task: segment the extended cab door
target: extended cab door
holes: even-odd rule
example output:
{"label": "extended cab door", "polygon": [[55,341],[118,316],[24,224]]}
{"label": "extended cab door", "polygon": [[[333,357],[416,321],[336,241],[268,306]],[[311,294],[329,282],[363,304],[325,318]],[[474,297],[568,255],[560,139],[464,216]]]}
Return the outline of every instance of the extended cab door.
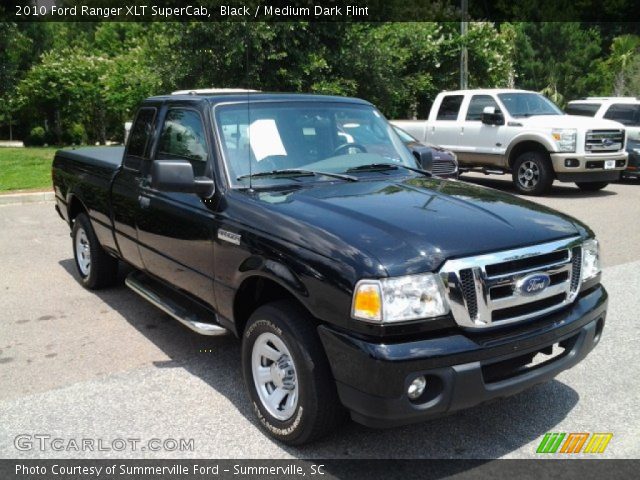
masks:
{"label": "extended cab door", "polygon": [[[214,214],[210,204],[196,194],[157,191],[151,187],[151,179],[149,175],[141,187],[139,210],[137,222],[138,237],[142,259],[146,270],[153,275],[197,297],[215,308],[215,302],[213,293],[214,259],[213,250]],[[163,159],[186,159],[192,164],[195,176],[211,176],[211,147],[205,126],[205,116],[207,112],[190,105],[180,106],[172,104],[163,110],[158,140],[155,145],[146,172],[151,172],[151,162]]]}
{"label": "extended cab door", "polygon": [[143,181],[143,166],[149,157],[158,109],[156,106],[146,106],[139,109],[132,127],[123,160],[123,164],[113,181],[111,193],[112,216],[114,227],[114,236],[121,254],[125,260],[137,268],[142,269],[144,268],[138,246],[136,225],[139,208],[139,198],[141,185]]}
{"label": "extended cab door", "polygon": [[458,156],[460,163],[472,165],[472,164],[489,166],[504,166],[504,156],[508,142],[505,138],[507,126],[503,125],[489,125],[482,122],[482,113],[486,107],[494,107],[496,114],[502,111],[493,95],[486,94],[473,94],[463,107],[464,118],[462,124],[462,129],[459,141]]}

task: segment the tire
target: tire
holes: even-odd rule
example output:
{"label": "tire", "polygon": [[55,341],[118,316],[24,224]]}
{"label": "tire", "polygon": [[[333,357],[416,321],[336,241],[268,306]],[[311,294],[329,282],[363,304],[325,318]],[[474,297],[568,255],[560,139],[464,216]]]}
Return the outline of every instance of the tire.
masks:
{"label": "tire", "polygon": [[315,328],[314,320],[306,310],[291,301],[277,301],[259,307],[250,317],[243,335],[242,346],[242,364],[244,380],[256,415],[261,426],[271,437],[290,445],[300,445],[314,441],[333,432],[346,417],[346,413],[339,401],[334,380],[323,348]]}
{"label": "tire", "polygon": [[72,241],[75,263],[82,285],[87,288],[93,290],[99,289],[113,285],[117,282],[118,270],[118,260],[107,253],[100,245],[87,215],[81,212],[74,220],[72,231]]}
{"label": "tire", "polygon": [[609,183],[610,182],[576,182],[576,184],[581,190],[586,191],[598,191],[606,187]]}
{"label": "tire", "polygon": [[554,179],[553,171],[548,156],[540,152],[533,151],[526,152],[517,157],[513,166],[512,175],[513,182],[518,192],[527,195],[541,195],[549,191]]}

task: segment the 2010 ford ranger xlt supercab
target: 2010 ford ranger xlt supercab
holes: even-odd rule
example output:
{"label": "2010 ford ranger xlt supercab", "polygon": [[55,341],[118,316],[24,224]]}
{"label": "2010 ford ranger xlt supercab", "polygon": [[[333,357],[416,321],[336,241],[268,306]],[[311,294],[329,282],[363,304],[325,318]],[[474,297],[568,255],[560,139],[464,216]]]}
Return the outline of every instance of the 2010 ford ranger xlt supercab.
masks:
{"label": "2010 ford ranger xlt supercab", "polygon": [[400,425],[438,416],[512,394],[549,379],[582,360],[599,341],[606,317],[607,293],[601,285],[598,244],[591,230],[574,218],[492,189],[432,177],[421,168],[380,112],[367,101],[350,98],[290,94],[234,93],[169,95],[149,98],[138,110],[125,148],[101,147],[58,151],[52,171],[57,211],[70,226],[75,263],[81,283],[91,290],[115,284],[120,261],[131,266],[126,285],[192,330],[208,336],[230,332],[241,339],[244,382],[260,425],[273,437],[289,444],[304,444],[332,431],[347,415],[365,425],[377,427]]}
{"label": "2010 ford ranger xlt supercab", "polygon": [[619,179],[626,166],[628,155],[625,150],[626,135],[624,125],[610,120],[586,118],[582,116],[566,115],[548,99],[536,92],[510,89],[481,89],[443,92],[436,97],[427,120],[399,120],[393,122],[421,141],[431,142],[452,151],[457,155],[461,170],[480,170],[487,174],[511,173],[514,185],[521,194],[540,195],[548,191],[555,179],[564,182],[575,182],[581,190],[594,191],[604,188],[608,183]]}

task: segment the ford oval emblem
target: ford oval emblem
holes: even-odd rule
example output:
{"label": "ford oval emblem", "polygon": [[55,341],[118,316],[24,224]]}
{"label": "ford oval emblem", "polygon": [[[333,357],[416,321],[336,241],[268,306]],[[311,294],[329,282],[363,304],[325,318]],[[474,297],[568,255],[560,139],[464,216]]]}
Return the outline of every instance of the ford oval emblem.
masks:
{"label": "ford oval emblem", "polygon": [[521,278],[516,284],[516,290],[520,295],[529,296],[537,295],[546,289],[549,285],[550,281],[550,277],[545,274],[533,274]]}

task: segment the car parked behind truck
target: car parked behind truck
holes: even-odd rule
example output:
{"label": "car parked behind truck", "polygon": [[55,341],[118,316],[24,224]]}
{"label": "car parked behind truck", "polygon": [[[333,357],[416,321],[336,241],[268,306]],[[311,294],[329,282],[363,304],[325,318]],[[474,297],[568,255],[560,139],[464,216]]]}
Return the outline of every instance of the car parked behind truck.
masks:
{"label": "car parked behind truck", "polygon": [[418,139],[439,145],[456,153],[461,170],[479,170],[485,173],[511,173],[514,185],[521,194],[540,195],[549,190],[554,180],[576,183],[581,189],[589,191],[603,189],[609,182],[618,180],[627,163],[625,128],[621,124],[605,119],[588,119],[584,117],[566,115],[554,104],[540,93],[510,89],[444,91],[436,97],[427,120],[397,120],[392,122]]}
{"label": "car parked behind truck", "polygon": [[[205,335],[233,334],[242,340],[241,370],[252,410],[266,433],[287,444],[304,444],[332,432],[349,413],[354,420],[373,427],[400,425],[438,416],[512,394],[549,379],[582,360],[598,342],[604,329],[608,299],[600,280],[599,247],[592,231],[579,221],[545,207],[491,189],[433,177],[423,170],[379,111],[365,100],[325,96],[250,93],[180,94],[147,98],[137,111],[126,147],[104,147],[57,151],[52,172],[58,214],[68,223],[78,279],[88,289],[106,288],[117,281],[120,261],[133,267],[126,280],[126,286],[193,331]],[[348,142],[343,132],[357,127],[362,130],[358,143]]]}
{"label": "car parked behind truck", "polygon": [[576,100],[569,102],[565,110],[568,114],[591,117],[599,119],[603,118],[619,122],[625,126],[627,137],[627,145],[626,149],[629,155],[628,163],[626,168],[622,173],[622,178],[640,178],[640,100],[636,97],[589,97],[582,100]]}

